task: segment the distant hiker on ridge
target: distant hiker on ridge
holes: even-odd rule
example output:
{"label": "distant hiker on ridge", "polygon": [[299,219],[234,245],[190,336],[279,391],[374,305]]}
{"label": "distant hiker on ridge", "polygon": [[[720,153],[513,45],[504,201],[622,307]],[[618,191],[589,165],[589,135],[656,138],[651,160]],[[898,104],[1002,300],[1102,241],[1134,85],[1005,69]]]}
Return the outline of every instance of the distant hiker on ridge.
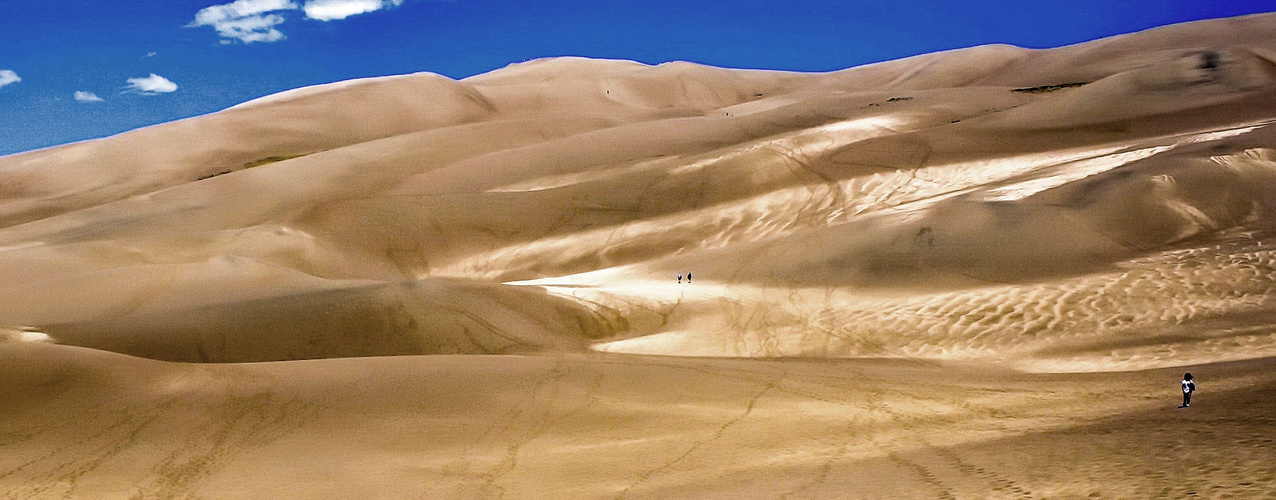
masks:
{"label": "distant hiker on ridge", "polygon": [[682,275],[683,274],[679,273],[677,275],[677,281],[680,285],[682,281]]}
{"label": "distant hiker on ridge", "polygon": [[1196,389],[1196,385],[1193,381],[1193,376],[1190,372],[1185,374],[1181,383],[1183,394],[1183,404],[1177,408],[1185,408],[1190,407],[1190,402],[1192,394]]}
{"label": "distant hiker on ridge", "polygon": [[692,281],[692,273],[690,272],[688,272],[686,276],[687,278],[687,282],[689,285]]}

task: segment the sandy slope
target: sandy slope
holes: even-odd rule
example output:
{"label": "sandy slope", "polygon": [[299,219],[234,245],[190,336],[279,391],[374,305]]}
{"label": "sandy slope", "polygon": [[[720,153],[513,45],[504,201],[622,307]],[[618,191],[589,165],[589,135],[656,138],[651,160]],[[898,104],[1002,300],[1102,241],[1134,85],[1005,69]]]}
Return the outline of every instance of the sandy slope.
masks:
{"label": "sandy slope", "polygon": [[1276,380],[1267,361],[1190,367],[1207,387],[1190,410],[1173,410],[1177,369],[1097,374],[1047,375],[893,360],[775,361],[607,356],[461,356],[351,358],[263,364],[213,365],[167,364],[77,348],[37,345],[4,349],[0,366],[0,393],[7,402],[0,482],[13,498],[122,496],[234,498],[331,497],[418,498],[644,498],[699,497],[814,498],[1140,498],[1183,495],[1257,497],[1276,488],[1276,473],[1270,460]]}
{"label": "sandy slope", "polygon": [[[276,497],[747,497],[780,498],[1256,496],[1273,485],[1270,369],[1276,344],[1276,14],[1172,26],[1048,51],[986,45],[820,75],[566,58],[531,61],[460,81],[424,73],[311,87],[252,101],[221,112],[98,140],[0,158],[0,481],[9,496]],[[1175,413],[1175,381],[1187,365],[1203,377],[1200,405]]]}

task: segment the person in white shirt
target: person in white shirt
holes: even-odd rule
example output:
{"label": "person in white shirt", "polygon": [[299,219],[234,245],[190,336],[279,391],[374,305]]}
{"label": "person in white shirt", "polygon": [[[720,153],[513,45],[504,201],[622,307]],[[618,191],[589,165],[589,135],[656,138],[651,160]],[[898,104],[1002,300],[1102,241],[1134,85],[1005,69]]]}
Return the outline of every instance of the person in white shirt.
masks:
{"label": "person in white shirt", "polygon": [[1190,407],[1191,396],[1196,389],[1196,386],[1193,380],[1194,376],[1190,373],[1185,373],[1181,383],[1183,395],[1183,404],[1178,408],[1185,408]]}

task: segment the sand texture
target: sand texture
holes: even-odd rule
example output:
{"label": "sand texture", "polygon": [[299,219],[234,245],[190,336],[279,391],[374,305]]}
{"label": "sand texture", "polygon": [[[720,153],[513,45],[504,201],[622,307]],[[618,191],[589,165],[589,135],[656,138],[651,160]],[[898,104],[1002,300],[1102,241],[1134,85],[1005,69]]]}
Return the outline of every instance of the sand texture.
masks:
{"label": "sand texture", "polygon": [[[7,498],[1276,498],[1276,25],[1276,13],[1177,25],[1050,50],[986,45],[817,74],[569,58],[534,60],[458,81],[426,73],[343,82],[284,92],[212,114],[79,143],[0,158],[0,492]],[[1181,373],[1196,372],[1201,389],[1191,409],[1176,409]]]}

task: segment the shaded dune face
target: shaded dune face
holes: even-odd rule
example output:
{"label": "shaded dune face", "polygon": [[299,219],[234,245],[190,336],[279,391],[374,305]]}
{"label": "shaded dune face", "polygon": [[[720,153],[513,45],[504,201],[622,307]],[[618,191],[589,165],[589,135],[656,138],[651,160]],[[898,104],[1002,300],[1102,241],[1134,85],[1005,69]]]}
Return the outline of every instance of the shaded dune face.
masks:
{"label": "shaded dune face", "polygon": [[139,356],[186,362],[244,362],[315,358],[417,354],[508,354],[580,351],[588,342],[620,327],[576,304],[535,290],[444,279],[431,279],[398,284],[356,287],[191,308],[174,311],[167,310],[45,326],[41,331],[69,344],[80,344]]}
{"label": "shaded dune face", "polygon": [[[994,361],[1029,370],[1131,369],[1272,356],[1276,231],[1276,16],[1260,15],[1171,27],[1045,51],[999,46],[969,48],[821,74],[732,70],[681,63],[659,65],[567,58],[531,61],[456,82],[430,73],[362,80],[291,91],[208,115],[102,139],[0,158],[0,328],[64,343],[165,360],[227,362],[412,354],[491,354],[593,350],[664,355],[767,357],[903,357]],[[675,275],[691,272],[695,282],[677,283]]]}

